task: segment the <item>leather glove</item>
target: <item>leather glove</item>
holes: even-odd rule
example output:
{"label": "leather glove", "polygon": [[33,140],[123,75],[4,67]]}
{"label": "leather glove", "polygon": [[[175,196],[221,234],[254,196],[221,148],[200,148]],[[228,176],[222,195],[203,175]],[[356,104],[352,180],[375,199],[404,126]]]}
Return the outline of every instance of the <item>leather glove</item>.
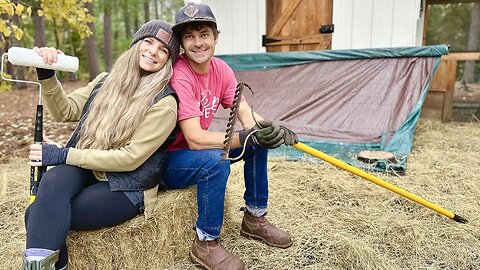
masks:
{"label": "leather glove", "polygon": [[254,126],[253,130],[257,130],[254,134],[254,138],[256,139],[256,143],[262,146],[270,149],[274,149],[278,147],[284,143],[284,139],[283,139],[285,131],[281,129],[281,127],[277,125],[272,125],[274,124],[270,121],[261,120],[263,121],[258,121],[258,124]]}
{"label": "leather glove", "polygon": [[42,147],[42,166],[52,166],[56,165],[65,164],[68,153],[69,148],[61,147],[56,146],[58,145],[52,144],[43,144]]}
{"label": "leather glove", "polygon": [[283,140],[284,138],[284,144],[288,146],[291,146],[298,143],[299,142],[297,134],[291,130],[284,126],[280,125],[280,129],[284,131],[284,135]]}
{"label": "leather glove", "polygon": [[292,145],[298,142],[298,137],[294,132],[287,128],[283,126],[279,125],[275,125],[270,121],[261,120],[250,131],[241,131],[239,135],[240,135],[240,141],[243,146],[246,136],[251,132],[255,130],[256,131],[252,137],[252,139],[247,142],[247,145],[251,145],[253,143],[257,144],[270,149],[275,149],[283,144],[288,145]]}
{"label": "leather glove", "polygon": [[[274,147],[281,139],[281,136],[279,136],[280,126],[274,127],[272,126],[272,122],[268,121],[259,121],[258,124],[249,130],[245,131],[245,130],[239,132],[239,137],[241,145],[250,146],[254,144],[260,145],[268,148],[273,147],[275,148],[279,146]],[[246,143],[246,137],[253,132],[253,135],[250,136],[248,141]]]}

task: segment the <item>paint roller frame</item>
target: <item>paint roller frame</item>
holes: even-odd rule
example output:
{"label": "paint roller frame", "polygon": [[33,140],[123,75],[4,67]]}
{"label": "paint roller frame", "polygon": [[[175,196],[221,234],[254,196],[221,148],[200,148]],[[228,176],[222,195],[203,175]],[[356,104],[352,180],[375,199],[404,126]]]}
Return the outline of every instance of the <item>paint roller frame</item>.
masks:
{"label": "paint roller frame", "polygon": [[[39,87],[38,96],[38,100],[35,117],[34,138],[34,143],[38,144],[42,144],[43,138],[43,115],[42,92],[42,87],[39,82],[6,78],[4,74],[5,59],[9,57],[9,54],[15,53],[20,54],[29,54],[37,62],[31,66],[35,67],[74,72],[79,69],[78,68],[79,59],[75,57],[62,55],[68,58],[59,59],[71,65],[63,65],[57,61],[57,64],[54,66],[38,61],[41,57],[39,56],[31,55],[32,52],[35,53],[33,50],[24,48],[13,47],[8,50],[8,52],[3,54],[1,58],[1,66],[0,68],[1,78],[6,81],[30,84],[34,84]],[[31,166],[30,171],[30,187],[29,192],[31,204],[35,199],[40,181],[46,171],[47,167],[43,166],[39,167],[35,166]],[[29,66],[27,63],[21,63],[11,60],[15,54],[12,54],[9,61],[12,65]]]}

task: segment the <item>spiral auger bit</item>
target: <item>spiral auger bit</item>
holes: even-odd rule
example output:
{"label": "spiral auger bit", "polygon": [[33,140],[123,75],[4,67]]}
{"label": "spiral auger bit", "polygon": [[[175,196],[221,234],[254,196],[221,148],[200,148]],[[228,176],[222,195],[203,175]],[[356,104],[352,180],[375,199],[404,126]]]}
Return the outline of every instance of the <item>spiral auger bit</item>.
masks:
{"label": "spiral auger bit", "polygon": [[227,125],[225,137],[223,144],[223,152],[221,155],[221,160],[230,160],[229,156],[229,152],[231,148],[231,143],[233,138],[234,128],[236,122],[238,117],[239,107],[242,99],[243,91],[245,86],[251,91],[252,91],[250,86],[244,82],[241,82],[237,84],[232,106],[229,108],[231,109],[228,120]]}

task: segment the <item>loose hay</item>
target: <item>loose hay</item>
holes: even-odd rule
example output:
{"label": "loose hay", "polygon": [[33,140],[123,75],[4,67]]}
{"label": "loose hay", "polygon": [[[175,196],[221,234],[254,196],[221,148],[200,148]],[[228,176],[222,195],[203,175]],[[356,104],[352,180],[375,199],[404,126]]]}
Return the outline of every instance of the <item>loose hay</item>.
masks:
{"label": "loose hay", "polygon": [[[383,174],[375,174],[389,182],[467,218],[470,222],[466,224],[459,224],[431,210],[349,173],[324,163],[288,162],[276,159],[269,162],[270,198],[269,219],[280,227],[288,230],[294,238],[294,245],[286,250],[272,248],[258,242],[241,237],[238,233],[242,216],[238,209],[242,204],[243,186],[241,164],[234,164],[228,186],[226,218],[222,234],[225,246],[243,259],[249,269],[478,269],[480,264],[480,236],[478,211],[480,198],[480,125],[421,121],[417,128],[413,151],[408,160],[407,175],[399,177]],[[116,227],[92,232],[72,233],[69,239],[71,269],[196,269],[188,260],[188,252],[194,233],[192,229],[196,214],[194,187],[185,191],[169,192],[160,196],[153,220],[146,222],[140,217]],[[18,269],[25,239],[23,223],[23,212],[27,203],[27,189],[28,169],[24,160],[16,160],[1,166],[2,180],[0,186],[1,232],[0,269]]]}

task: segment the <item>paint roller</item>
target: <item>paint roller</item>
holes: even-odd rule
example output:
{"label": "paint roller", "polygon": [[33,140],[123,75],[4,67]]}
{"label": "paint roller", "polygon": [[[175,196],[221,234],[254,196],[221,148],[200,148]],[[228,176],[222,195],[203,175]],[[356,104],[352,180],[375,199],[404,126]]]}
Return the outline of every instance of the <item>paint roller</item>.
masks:
{"label": "paint roller", "polygon": [[[57,56],[57,62],[50,64],[44,62],[42,57],[37,54],[36,52],[31,49],[16,47],[12,47],[7,50],[9,52],[2,54],[1,67],[1,76],[3,80],[8,81],[32,84],[38,85],[39,89],[38,103],[36,109],[34,133],[34,143],[41,144],[43,140],[43,114],[42,95],[41,84],[38,82],[6,78],[4,75],[4,61],[6,57],[12,65],[23,66],[27,66],[46,69],[70,72],[77,72],[79,64],[79,59],[76,57],[60,54]],[[30,170],[30,204],[34,201],[41,178],[46,171],[46,166],[38,167],[34,167],[32,166]]]}
{"label": "paint roller", "polygon": [[57,62],[51,64],[51,65],[44,62],[42,57],[39,56],[34,50],[25,48],[13,47],[7,50],[8,60],[12,65],[25,66],[55,70],[61,71],[72,72],[77,72],[79,65],[79,58],[62,54],[58,54]]}

